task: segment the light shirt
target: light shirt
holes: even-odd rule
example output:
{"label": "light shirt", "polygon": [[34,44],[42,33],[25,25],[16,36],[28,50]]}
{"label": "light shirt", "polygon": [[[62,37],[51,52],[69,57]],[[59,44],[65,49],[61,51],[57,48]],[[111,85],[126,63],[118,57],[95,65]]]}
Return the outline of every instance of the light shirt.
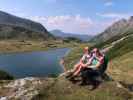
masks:
{"label": "light shirt", "polygon": [[88,54],[84,54],[81,59],[83,62],[83,63],[87,63],[90,62],[91,57],[92,56]]}
{"label": "light shirt", "polygon": [[95,69],[96,67],[96,65],[99,61],[101,65],[102,63],[103,65],[104,59],[104,55],[102,54],[98,59],[95,54],[93,54],[91,64],[92,65],[88,66],[88,68],[92,68]]}

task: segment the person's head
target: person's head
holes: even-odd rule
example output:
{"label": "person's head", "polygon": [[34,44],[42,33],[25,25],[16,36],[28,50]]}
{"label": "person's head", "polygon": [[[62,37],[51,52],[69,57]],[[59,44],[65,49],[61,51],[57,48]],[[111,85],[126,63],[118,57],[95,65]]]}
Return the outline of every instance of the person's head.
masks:
{"label": "person's head", "polygon": [[93,53],[97,56],[101,56],[101,54],[98,48],[94,48],[93,51]]}
{"label": "person's head", "polygon": [[89,51],[89,49],[86,45],[86,47],[84,47],[84,53],[87,53],[88,55]]}

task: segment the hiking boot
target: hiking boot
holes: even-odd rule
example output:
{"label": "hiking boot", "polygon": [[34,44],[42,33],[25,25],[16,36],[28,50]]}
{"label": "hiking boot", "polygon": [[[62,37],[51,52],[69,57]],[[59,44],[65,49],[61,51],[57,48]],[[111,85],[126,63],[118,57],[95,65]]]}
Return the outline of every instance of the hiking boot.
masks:
{"label": "hiking boot", "polygon": [[65,78],[69,78],[74,75],[73,74],[72,72],[68,72],[66,76],[65,77]]}
{"label": "hiking boot", "polygon": [[76,76],[72,76],[66,79],[68,79],[68,80],[75,84],[76,82],[77,84],[77,82],[76,78],[75,80]]}
{"label": "hiking boot", "polygon": [[97,81],[95,81],[92,86],[93,86],[91,90],[94,90],[99,87],[99,86],[101,82]]}
{"label": "hiking boot", "polygon": [[86,82],[81,82],[77,85],[84,86],[86,85]]}
{"label": "hiking boot", "polygon": [[75,76],[72,75],[68,77],[68,80],[72,81],[75,80]]}
{"label": "hiking boot", "polygon": [[87,85],[87,87],[86,88],[91,91],[92,89],[93,91],[93,85]]}

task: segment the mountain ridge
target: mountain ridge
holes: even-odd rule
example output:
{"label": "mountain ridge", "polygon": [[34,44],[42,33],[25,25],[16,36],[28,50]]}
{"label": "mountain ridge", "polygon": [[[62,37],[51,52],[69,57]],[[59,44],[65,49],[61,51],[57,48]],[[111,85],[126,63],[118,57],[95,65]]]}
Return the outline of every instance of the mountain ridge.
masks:
{"label": "mountain ridge", "polygon": [[[1,40],[2,38],[6,39],[4,38],[10,38],[15,37],[19,35],[23,38],[23,36],[30,38],[35,38],[33,37],[42,38],[46,38],[44,39],[51,37],[53,37],[47,30],[43,25],[37,22],[31,21],[31,20],[19,17],[13,15],[2,11],[0,11],[0,36]],[[10,35],[15,35],[13,36]]]}
{"label": "mountain ridge", "polygon": [[64,32],[58,29],[56,29],[49,32],[54,35],[56,37],[65,38],[72,37],[77,38],[83,41],[88,41],[93,37],[91,35],[83,34],[69,33]]}
{"label": "mountain ridge", "polygon": [[[24,18],[18,17],[14,15],[1,11],[0,12],[0,24],[11,25],[12,25],[16,26],[14,25],[22,27],[27,28],[26,26],[28,26],[28,29],[30,29],[35,31],[35,29],[34,28],[36,28],[38,26],[40,30],[36,30],[36,31],[40,32],[44,32],[47,31],[43,26],[43,25],[37,22]],[[30,24],[33,24],[32,27],[35,27],[32,29],[31,29]]]}
{"label": "mountain ridge", "polygon": [[106,29],[101,33],[97,35],[93,38],[90,40],[93,42],[99,43],[100,42],[104,42],[116,36],[120,35],[125,34],[129,31],[133,31],[133,16],[132,16],[128,19],[122,19],[114,23]]}

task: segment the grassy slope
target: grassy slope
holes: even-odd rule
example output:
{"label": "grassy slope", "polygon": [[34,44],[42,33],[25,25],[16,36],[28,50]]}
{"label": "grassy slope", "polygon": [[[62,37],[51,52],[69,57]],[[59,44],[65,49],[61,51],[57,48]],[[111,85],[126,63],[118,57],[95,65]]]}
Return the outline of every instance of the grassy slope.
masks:
{"label": "grassy slope", "polygon": [[114,79],[118,81],[124,81],[122,82],[133,84],[133,79],[132,81],[133,77],[133,73],[132,75],[133,71],[133,51],[130,52],[119,57],[117,57],[110,61],[109,66],[109,67],[108,71],[113,78]]}
{"label": "grassy slope", "polygon": [[[128,84],[133,84],[133,74],[132,76],[133,70],[133,60],[132,62],[133,56],[133,37],[130,37],[126,39],[117,44],[109,51],[107,55],[108,55],[109,58],[110,56],[111,61],[109,62],[109,66],[107,72],[116,82],[121,81]],[[104,94],[105,91],[106,89],[107,88],[102,88],[95,91],[100,91],[98,92],[94,92],[97,93],[92,96],[98,96],[95,98],[99,98],[98,100],[111,100],[109,99],[118,100],[123,100],[125,98],[124,94],[122,95],[118,95],[118,98],[112,95],[112,94],[119,93],[117,94],[121,94],[125,91],[123,90],[121,91],[116,89],[118,88],[112,84],[114,84],[113,82],[109,82],[106,84],[105,82],[105,86],[107,86],[108,90],[109,91],[106,91],[107,94]],[[67,69],[69,69],[73,67],[73,66],[81,56],[82,52],[82,47],[78,47],[78,48],[72,50],[66,58],[65,60]],[[98,99],[89,99],[92,100],[96,100]],[[108,84],[111,84],[111,86],[108,86]],[[87,96],[90,94],[86,94]],[[89,98],[89,97],[91,98],[91,96],[87,97]],[[108,96],[109,94],[110,96],[110,97]],[[103,97],[103,93],[104,95]],[[126,95],[128,95],[127,93]],[[83,93],[83,90],[82,91]],[[102,96],[102,99],[101,98]],[[133,100],[133,97],[132,98]]]}
{"label": "grassy slope", "polygon": [[131,31],[129,31],[126,33],[119,35],[115,36],[104,42],[100,42],[94,45],[96,47],[100,48],[105,47],[109,45],[111,44],[109,43],[111,43],[118,40],[123,37],[125,37],[129,35],[132,35],[133,33],[132,29]]}
{"label": "grassy slope", "polygon": [[[132,60],[133,56],[133,52],[128,52],[130,53],[124,54],[121,56],[119,56],[114,59],[109,63],[109,67],[107,73],[116,81],[107,81],[101,84],[101,86],[97,89],[93,91],[90,91],[87,86],[82,86],[84,87],[74,84],[73,84],[67,80],[63,77],[61,77],[57,78],[52,86],[46,90],[47,89],[43,88],[42,89],[38,98],[44,100],[132,100],[133,98],[133,96],[131,92],[124,88],[121,88],[117,87],[117,83],[118,81],[122,81],[128,83],[133,83],[133,77],[132,72],[133,64]],[[81,56],[83,47],[87,45],[87,44],[85,45],[80,45],[79,47],[75,47],[67,56],[65,59],[65,65],[67,68],[68,69],[72,68],[73,66]]]}
{"label": "grassy slope", "polygon": [[45,84],[44,86],[40,92],[40,94],[35,98],[33,99],[36,100],[130,100],[132,99],[132,95],[124,88],[118,88],[115,82],[105,82],[97,89],[93,91],[90,91],[88,88],[88,86],[81,86],[74,84],[67,80],[63,77],[58,77],[60,78],[57,78],[53,84],[49,87],[45,87]]}
{"label": "grassy slope", "polygon": [[133,36],[131,36],[127,38],[120,42],[116,44],[115,45],[114,47],[110,49],[110,50],[107,54],[110,60],[111,59],[112,59],[116,57],[119,57],[129,52],[133,51]]}
{"label": "grassy slope", "polygon": [[109,52],[107,54],[110,60],[111,59],[112,59],[116,57],[121,56],[131,51],[133,51],[133,32],[131,31],[132,32],[128,32],[124,34],[116,36],[110,39],[105,42],[96,44],[95,46],[94,44],[94,47],[103,48],[110,46],[112,42],[114,42],[124,37],[127,37],[125,39],[115,44],[115,46],[109,50]]}

